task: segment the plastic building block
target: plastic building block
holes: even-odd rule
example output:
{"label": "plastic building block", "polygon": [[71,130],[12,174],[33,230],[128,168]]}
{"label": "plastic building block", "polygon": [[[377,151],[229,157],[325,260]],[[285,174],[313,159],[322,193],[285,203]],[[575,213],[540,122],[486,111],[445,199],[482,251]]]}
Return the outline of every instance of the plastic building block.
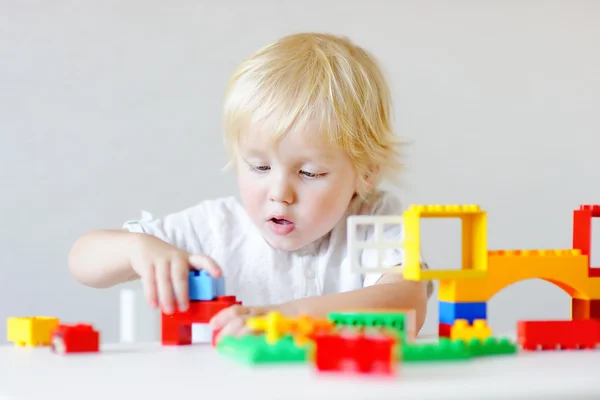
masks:
{"label": "plastic building block", "polygon": [[177,311],[171,314],[166,314],[161,311],[161,341],[163,345],[188,345],[192,344],[192,329],[191,325],[195,323],[208,323],[212,317],[222,310],[236,304],[242,304],[237,300],[235,296],[221,296],[214,300],[204,301],[191,301],[188,310],[184,311]]}
{"label": "plastic building block", "polygon": [[501,355],[517,354],[517,345],[513,343],[507,338],[499,338],[489,337],[484,340],[476,339],[476,338],[466,342],[470,352],[475,357]]}
{"label": "plastic building block", "polygon": [[162,317],[161,324],[161,341],[163,345],[192,345],[192,323],[182,323],[176,320]]}
{"label": "plastic building block", "polygon": [[[382,256],[386,251],[395,250],[402,251],[403,242],[396,240],[389,241],[384,239],[384,226],[402,225],[402,216],[384,215],[373,216],[369,215],[352,215],[347,218],[346,224],[347,226],[347,241],[349,261],[351,271],[356,273],[363,274],[379,272],[384,273],[395,272],[400,273],[403,267],[392,267],[383,264]],[[375,265],[362,266],[360,261],[363,248],[375,250],[377,256]],[[375,238],[369,241],[359,240],[362,231],[357,228],[362,225],[373,225],[373,229]]]}
{"label": "plastic building block", "polygon": [[338,332],[323,332],[313,335],[314,346],[312,359],[318,371],[350,371],[365,374],[376,374],[393,375],[396,371],[398,349],[401,345],[395,336],[389,335],[386,331],[374,329],[351,329],[343,329]]}
{"label": "plastic building block", "polygon": [[220,296],[225,296],[225,286],[224,277],[214,278],[208,274],[205,270],[190,270],[189,275],[189,296],[190,300],[213,300]]}
{"label": "plastic building block", "polygon": [[467,360],[471,359],[472,355],[466,342],[464,341],[452,341],[446,338],[440,338],[439,342],[435,343],[403,344],[400,350],[403,362],[441,361]]}
{"label": "plastic building block", "polygon": [[[403,266],[403,275],[404,279],[417,281],[451,279],[478,279],[485,278],[488,267],[487,248],[487,214],[476,205],[411,205],[403,214],[405,236],[404,241],[405,258]],[[439,270],[421,270],[420,230],[420,218],[460,218],[462,222],[462,264],[461,269]]]}
{"label": "plastic building block", "polygon": [[176,311],[171,314],[163,314],[163,319],[172,319],[184,323],[208,323],[213,316],[222,310],[236,304],[242,304],[233,296],[222,296],[215,299],[216,300],[198,301],[190,301],[188,309],[185,311]]}
{"label": "plastic building block", "polygon": [[588,258],[578,250],[566,249],[550,249],[548,250],[504,250],[488,252],[488,265],[487,278],[478,280],[448,280],[440,281],[439,290],[439,300],[449,302],[486,302],[502,289],[516,282],[536,278],[546,280],[560,287],[573,297],[592,299],[600,299],[600,279],[588,278]]}
{"label": "plastic building block", "polygon": [[474,339],[482,341],[492,336],[492,330],[488,326],[486,321],[482,319],[475,319],[471,326],[468,321],[464,319],[457,319],[451,328],[450,339],[453,340],[464,340],[468,342]]}
{"label": "plastic building block", "polygon": [[17,346],[25,346],[29,347],[42,346],[47,346],[51,345],[51,340],[52,332],[59,326],[59,318],[38,316],[31,317],[9,317],[7,320],[7,340],[14,343]]}
{"label": "plastic building block", "polygon": [[481,319],[485,320],[487,317],[487,303],[483,302],[455,302],[457,303],[443,301],[439,301],[439,322],[442,323],[453,325],[456,320],[463,319],[472,324],[477,319]]}
{"label": "plastic building block", "polygon": [[314,320],[308,316],[301,316],[297,318],[287,318],[278,312],[269,312],[266,316],[260,317],[250,317],[246,322],[246,326],[254,331],[264,332],[267,343],[272,344],[279,340],[282,336],[292,334],[297,345],[301,345],[309,340],[308,337],[317,331],[327,331],[335,325],[327,320]]}
{"label": "plastic building block", "polygon": [[519,321],[517,327],[518,340],[523,349],[531,351],[533,350],[584,349],[594,349],[600,342],[600,321],[591,319],[589,320],[540,321]]}
{"label": "plastic building block", "polygon": [[575,210],[573,214],[573,248],[581,251],[581,254],[588,256],[588,277],[600,277],[600,268],[591,266],[591,252],[592,248],[591,244],[592,234],[592,218],[600,218],[600,205],[581,205],[579,210]]}
{"label": "plastic building block", "polygon": [[572,298],[572,319],[600,319],[600,299],[596,299],[592,300],[586,299]]}
{"label": "plastic building block", "polygon": [[438,332],[438,336],[441,338],[446,338],[450,339],[451,331],[451,329],[453,325],[444,323],[439,323]]}
{"label": "plastic building block", "polygon": [[397,333],[402,341],[414,342],[416,334],[416,315],[414,309],[393,309],[389,310],[373,309],[368,309],[364,310],[335,312],[328,314],[328,319],[337,325],[342,326],[385,328]]}
{"label": "plastic building block", "polygon": [[52,351],[59,354],[99,352],[99,344],[100,340],[99,336],[99,332],[94,329],[92,325],[86,324],[65,325],[61,323],[52,335]]}
{"label": "plastic building block", "polygon": [[307,360],[308,350],[312,346],[310,342],[300,347],[295,344],[291,335],[285,335],[272,344],[268,344],[264,335],[246,335],[241,337],[229,336],[225,336],[217,343],[217,350],[224,355],[248,364],[277,363],[286,363],[303,362]]}

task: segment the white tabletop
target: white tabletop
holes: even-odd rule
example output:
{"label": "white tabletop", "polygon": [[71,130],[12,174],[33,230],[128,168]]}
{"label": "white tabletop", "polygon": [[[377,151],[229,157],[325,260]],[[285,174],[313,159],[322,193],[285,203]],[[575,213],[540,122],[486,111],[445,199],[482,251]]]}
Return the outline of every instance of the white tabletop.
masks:
{"label": "white tabletop", "polygon": [[9,345],[0,347],[0,399],[36,399],[40,398],[87,399],[133,398],[170,400],[175,399],[310,399],[454,399],[520,398],[553,399],[600,398],[600,351],[577,351],[522,353],[517,355],[475,359],[464,362],[400,364],[399,374],[393,379],[369,376],[320,374],[316,372],[311,364],[282,365],[276,364],[251,367],[223,356],[207,344],[166,348],[157,343],[103,345],[99,354],[61,356],[51,353],[49,348],[16,348]]}

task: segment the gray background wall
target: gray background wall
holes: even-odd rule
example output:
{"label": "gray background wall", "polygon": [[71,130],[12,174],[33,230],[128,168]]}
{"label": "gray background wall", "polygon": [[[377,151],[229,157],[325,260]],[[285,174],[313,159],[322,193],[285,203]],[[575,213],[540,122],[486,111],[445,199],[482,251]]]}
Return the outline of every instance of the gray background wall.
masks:
{"label": "gray background wall", "polygon": [[[66,321],[94,322],[108,342],[118,338],[118,288],[95,290],[81,286],[67,273],[67,255],[73,240],[89,229],[119,226],[145,209],[159,215],[189,206],[200,199],[236,193],[233,176],[219,172],[226,159],[221,143],[219,114],[224,85],[235,64],[261,46],[287,33],[312,30],[346,34],[375,53],[385,65],[395,95],[398,132],[410,142],[404,185],[400,193],[406,203],[480,203],[489,213],[489,248],[571,247],[571,211],[581,203],[600,203],[598,148],[600,144],[600,4],[593,1],[550,2],[434,1],[347,1],[342,5],[324,1],[201,2],[197,1],[1,1],[0,13],[0,332],[8,315],[55,315]],[[566,295],[545,281],[525,281],[505,289],[488,303],[492,328],[510,332],[519,318],[567,318],[570,304]],[[436,269],[458,259],[458,224],[426,225],[425,254]],[[434,298],[425,331],[436,331],[437,311]],[[600,225],[596,223],[595,247],[599,253]]]}

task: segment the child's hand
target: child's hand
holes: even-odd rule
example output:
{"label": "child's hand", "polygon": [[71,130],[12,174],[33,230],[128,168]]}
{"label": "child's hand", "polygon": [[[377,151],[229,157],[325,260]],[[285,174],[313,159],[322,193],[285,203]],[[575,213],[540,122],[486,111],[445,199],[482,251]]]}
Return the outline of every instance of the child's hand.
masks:
{"label": "child's hand", "polygon": [[222,272],[219,266],[210,257],[200,254],[192,255],[165,242],[151,235],[141,235],[139,241],[130,257],[130,262],[133,269],[141,278],[146,296],[152,307],[156,307],[160,304],[163,312],[169,314],[174,311],[174,303],[176,299],[179,311],[187,310],[189,303],[189,294],[188,281],[190,268],[206,270],[210,275],[216,278],[220,277]]}
{"label": "child's hand", "polygon": [[266,310],[261,307],[249,307],[241,305],[235,305],[222,310],[216,314],[209,322],[214,331],[219,331],[216,337],[216,343],[224,336],[241,336],[252,333],[250,329],[246,327],[246,321],[249,317],[262,315],[266,314]]}

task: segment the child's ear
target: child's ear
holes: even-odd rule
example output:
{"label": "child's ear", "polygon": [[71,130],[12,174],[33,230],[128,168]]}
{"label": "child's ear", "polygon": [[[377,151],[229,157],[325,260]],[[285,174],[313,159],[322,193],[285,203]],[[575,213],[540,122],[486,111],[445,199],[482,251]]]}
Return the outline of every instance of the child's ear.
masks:
{"label": "child's ear", "polygon": [[376,184],[378,181],[381,168],[377,165],[378,166],[372,166],[363,177],[365,182],[367,185],[368,192],[374,189]]}

